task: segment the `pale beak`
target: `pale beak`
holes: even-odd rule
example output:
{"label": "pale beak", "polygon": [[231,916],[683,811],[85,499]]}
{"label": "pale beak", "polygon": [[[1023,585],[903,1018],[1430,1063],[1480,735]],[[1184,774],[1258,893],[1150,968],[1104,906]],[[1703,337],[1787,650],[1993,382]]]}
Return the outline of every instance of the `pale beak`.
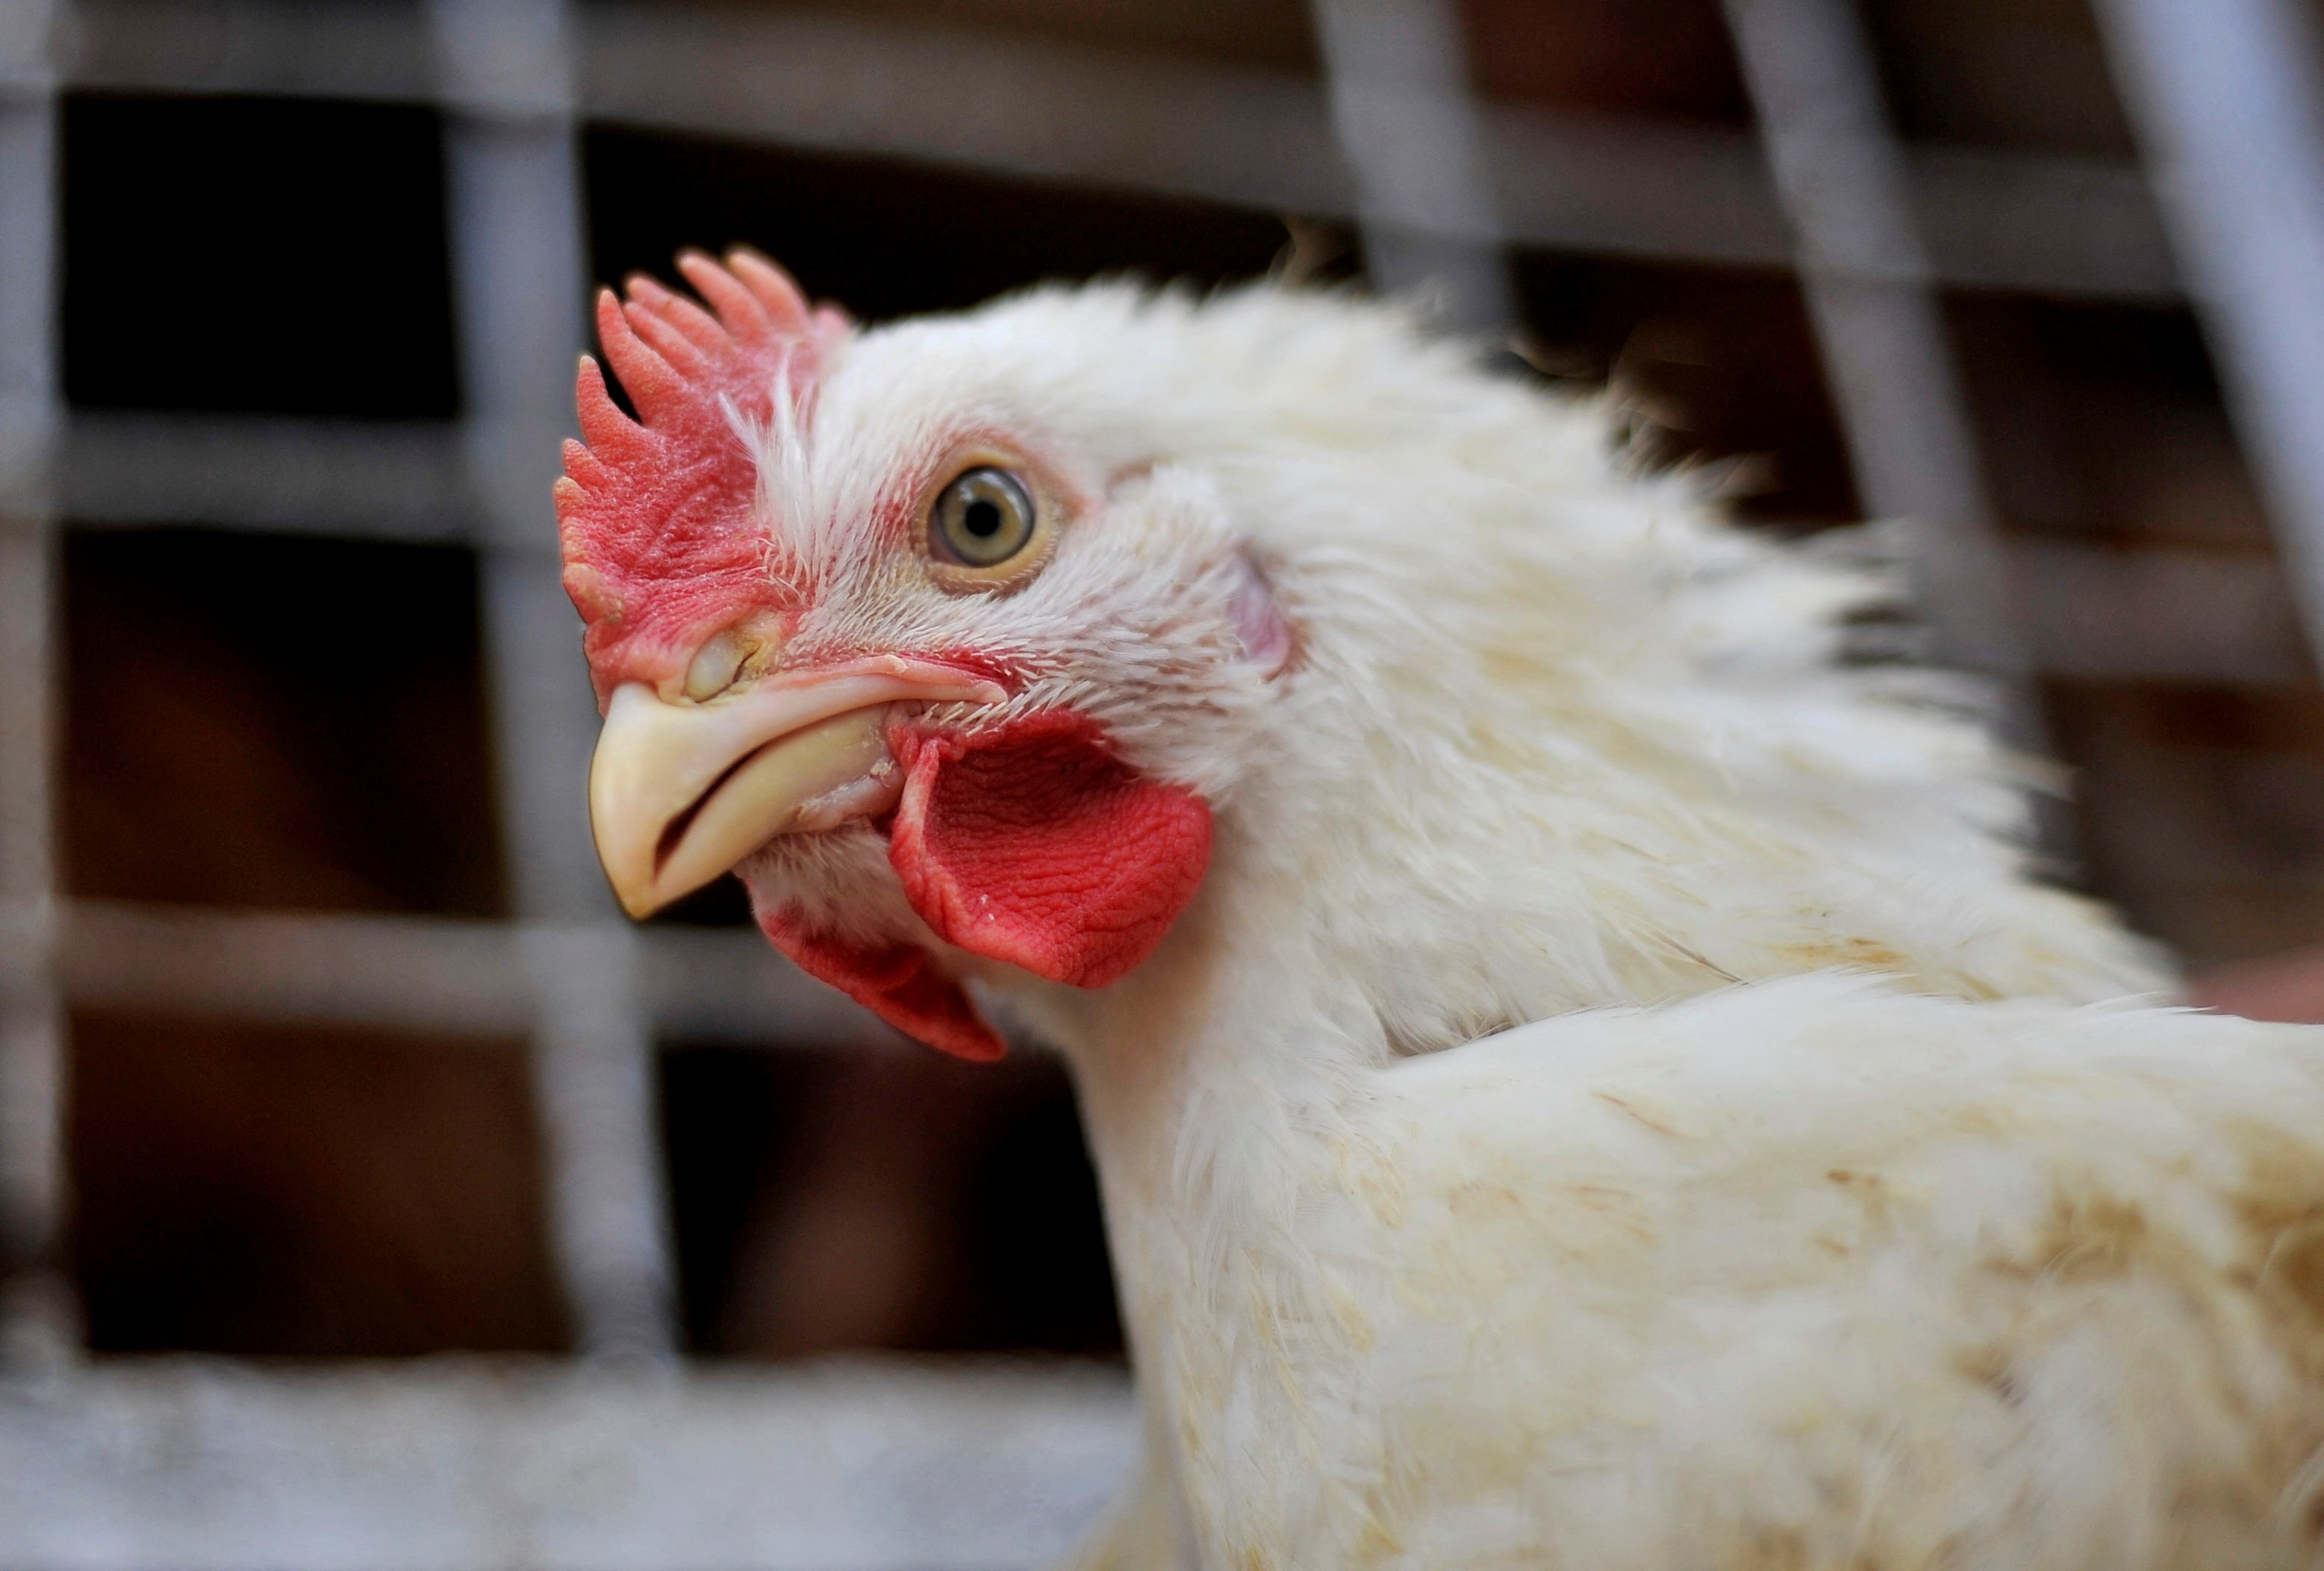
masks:
{"label": "pale beak", "polygon": [[890,767],[884,733],[885,707],[897,702],[1001,702],[1007,695],[1000,686],[937,667],[884,658],[834,671],[779,673],[704,703],[666,702],[646,683],[626,683],[613,694],[592,764],[588,791],[593,828],[603,866],[624,910],[639,919],[711,882],[778,835],[836,822],[831,805]]}

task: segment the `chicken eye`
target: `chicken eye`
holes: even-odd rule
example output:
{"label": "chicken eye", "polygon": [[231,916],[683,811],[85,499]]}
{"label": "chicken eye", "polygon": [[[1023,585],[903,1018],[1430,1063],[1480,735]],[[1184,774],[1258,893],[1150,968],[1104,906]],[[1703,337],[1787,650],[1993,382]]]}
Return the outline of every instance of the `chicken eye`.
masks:
{"label": "chicken eye", "polygon": [[931,511],[931,544],[938,556],[968,568],[987,568],[1001,565],[1021,553],[1035,537],[1036,506],[1026,486],[1007,470],[982,466],[959,475],[938,495]]}

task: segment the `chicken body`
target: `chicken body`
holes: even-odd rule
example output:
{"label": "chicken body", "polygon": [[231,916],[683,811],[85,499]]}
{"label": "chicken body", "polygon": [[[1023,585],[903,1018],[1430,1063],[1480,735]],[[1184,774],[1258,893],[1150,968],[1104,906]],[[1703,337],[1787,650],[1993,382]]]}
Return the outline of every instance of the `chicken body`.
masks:
{"label": "chicken body", "polygon": [[[761,306],[815,356],[811,399],[743,354],[717,420],[656,404],[655,379],[760,330],[698,263],[720,324],[650,288],[600,321],[654,439],[698,428],[700,450],[655,449],[585,399],[567,542],[609,714],[599,831],[624,898],[667,899],[670,868],[730,846],[770,938],[924,1040],[975,1057],[999,1049],[978,1000],[1063,1051],[1081,1088],[1148,1423],[1147,1477],[1084,1563],[1125,1567],[2227,1566],[2309,1564],[2324,1459],[2324,1034],[2110,1001],[2163,987],[2160,966],[2101,910],[2026,878],[2007,767],[1928,674],[1842,660],[1840,621],[1882,592],[1867,575],[1732,531],[1684,477],[1644,478],[1613,456],[1604,411],[1489,378],[1388,310],[1262,289],[1202,304],[1116,286],[1040,292],[968,315],[848,334],[761,280]],[[936,540],[951,486],[998,467],[1042,520],[1019,554],[969,571]],[[689,567],[667,521],[622,535],[629,495],[701,497],[699,474],[727,474],[707,571]],[[695,772],[657,798],[619,772],[659,748]]]}
{"label": "chicken body", "polygon": [[1721,992],[1665,1009],[1573,1012],[1442,1053],[1346,1071],[1335,1095],[1304,1105],[1256,1151],[1250,1117],[1230,1134],[1207,1127],[1225,1100],[1259,1101],[1248,1083],[1190,1102],[1180,1127],[1106,1084],[1092,1098],[1158,1468],[1083,1564],[1092,1566],[1696,1567],[2212,1567],[2312,1565],[2324,1483],[2324,1089],[2313,1032],[2157,1010],[1939,1001],[1828,973]]}

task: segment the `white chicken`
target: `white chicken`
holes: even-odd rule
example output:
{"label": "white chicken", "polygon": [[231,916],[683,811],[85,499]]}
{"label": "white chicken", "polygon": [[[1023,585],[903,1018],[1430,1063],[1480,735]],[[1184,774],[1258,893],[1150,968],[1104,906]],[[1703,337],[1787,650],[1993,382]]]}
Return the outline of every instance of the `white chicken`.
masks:
{"label": "white chicken", "polygon": [[2324,1034],[2117,1001],[2165,984],[2156,961],[2101,910],[2024,875],[2019,790],[1929,675],[1841,660],[1840,621],[1879,584],[1727,526],[1688,478],[1633,474],[1611,452],[1604,411],[1489,376],[1394,309],[1262,286],[1198,300],[1121,284],[1034,291],[969,314],[858,331],[756,257],[681,260],[713,313],[643,279],[599,302],[602,339],[643,421],[622,415],[588,364],[560,503],[572,587],[606,717],[591,799],[609,876],[638,913],[737,866],[769,935],[801,964],[940,1049],[994,1056],[993,1006],[1065,1054],[1097,1160],[1148,1436],[1144,1480],[1084,1557],[1088,1567],[2186,1568],[2311,1565],[2324,1522]]}

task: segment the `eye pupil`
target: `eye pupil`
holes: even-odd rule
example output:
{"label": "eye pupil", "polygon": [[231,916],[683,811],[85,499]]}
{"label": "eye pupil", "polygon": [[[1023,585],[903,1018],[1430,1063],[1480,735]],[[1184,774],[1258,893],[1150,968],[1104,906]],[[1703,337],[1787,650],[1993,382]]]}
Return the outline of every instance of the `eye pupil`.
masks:
{"label": "eye pupil", "polygon": [[928,543],[932,556],[956,566],[973,568],[996,568],[1020,556],[1036,539],[1038,520],[1034,497],[1019,477],[1006,469],[983,465],[957,475],[937,496],[929,514]]}

